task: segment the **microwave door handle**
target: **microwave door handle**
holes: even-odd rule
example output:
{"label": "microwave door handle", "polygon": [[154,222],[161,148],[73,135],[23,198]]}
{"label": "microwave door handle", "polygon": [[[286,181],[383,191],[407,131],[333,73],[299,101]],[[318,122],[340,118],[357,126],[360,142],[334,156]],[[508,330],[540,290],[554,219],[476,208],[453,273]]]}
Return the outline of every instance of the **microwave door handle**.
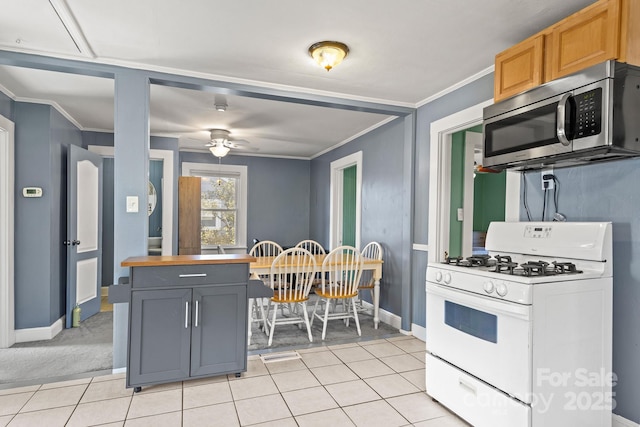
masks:
{"label": "microwave door handle", "polygon": [[566,146],[570,145],[571,141],[569,141],[565,127],[566,115],[566,105],[568,100],[572,95],[569,93],[565,93],[561,98],[558,103],[557,107],[556,116],[557,123],[556,128],[556,134],[558,138],[562,145]]}

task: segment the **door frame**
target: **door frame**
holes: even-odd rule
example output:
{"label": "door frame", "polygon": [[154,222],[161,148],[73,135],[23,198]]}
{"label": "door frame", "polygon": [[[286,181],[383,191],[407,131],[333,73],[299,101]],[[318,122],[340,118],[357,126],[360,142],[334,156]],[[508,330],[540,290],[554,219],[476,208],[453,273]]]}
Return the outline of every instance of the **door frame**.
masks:
{"label": "door frame", "polygon": [[[490,99],[431,123],[430,130],[430,167],[429,190],[429,201],[428,262],[438,262],[443,260],[444,254],[448,247],[449,220],[450,176],[450,155],[452,134],[464,130],[482,123],[483,108],[494,103]],[[520,176],[518,172],[507,170],[506,182],[505,221],[519,221],[520,187]]]}
{"label": "door frame", "polygon": [[0,236],[4,236],[0,240],[0,348],[7,348],[15,344],[14,285],[14,210],[15,202],[14,189],[15,177],[14,173],[15,133],[15,124],[0,114]]}
{"label": "door frame", "polygon": [[362,161],[363,155],[362,150],[332,162],[331,161],[330,168],[330,248],[332,249],[338,246],[338,242],[341,242],[342,230],[342,215],[343,177],[343,169],[356,165],[356,205],[355,244],[358,249],[361,245],[361,204],[362,182]]}
{"label": "door frame", "polygon": [[[163,160],[162,201],[162,227],[163,231],[162,236],[162,250],[161,255],[166,256],[173,255],[173,239],[174,233],[173,220],[174,212],[173,208],[174,180],[174,176],[173,151],[169,150],[155,149],[149,149],[149,160]],[[108,146],[89,145],[88,150],[104,157],[114,157],[114,147]],[[164,230],[169,230],[169,233],[164,233]],[[147,201],[146,203],[141,206],[147,206]]]}

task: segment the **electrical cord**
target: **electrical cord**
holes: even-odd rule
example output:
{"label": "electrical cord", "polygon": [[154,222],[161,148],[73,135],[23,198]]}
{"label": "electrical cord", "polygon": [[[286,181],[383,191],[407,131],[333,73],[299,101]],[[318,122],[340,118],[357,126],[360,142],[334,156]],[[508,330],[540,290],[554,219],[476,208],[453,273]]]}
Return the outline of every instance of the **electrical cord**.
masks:
{"label": "electrical cord", "polygon": [[545,220],[546,209],[547,195],[547,191],[548,189],[546,188],[547,186],[545,182],[545,186],[543,194],[543,200],[542,219],[543,223]]}
{"label": "electrical cord", "polygon": [[554,187],[554,193],[553,198],[554,196],[554,202],[555,212],[557,215],[558,211],[559,189],[559,182],[557,178],[553,174],[553,180],[555,184]]}
{"label": "electrical cord", "polygon": [[522,173],[522,193],[523,203],[527,216],[528,221],[531,221],[531,217],[527,203],[526,186],[527,186],[526,179],[526,173],[524,170]]}

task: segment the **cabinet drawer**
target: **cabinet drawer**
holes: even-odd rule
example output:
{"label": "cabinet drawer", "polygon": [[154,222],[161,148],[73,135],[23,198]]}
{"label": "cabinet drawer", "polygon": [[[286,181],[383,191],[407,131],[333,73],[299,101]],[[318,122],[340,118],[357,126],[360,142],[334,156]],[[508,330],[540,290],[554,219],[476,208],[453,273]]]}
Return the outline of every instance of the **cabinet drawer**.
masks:
{"label": "cabinet drawer", "polygon": [[230,284],[237,283],[246,284],[249,276],[249,268],[248,264],[236,264],[204,265],[190,265],[139,267],[131,267],[131,282],[132,288],[167,287],[172,287],[184,285],[201,285]]}

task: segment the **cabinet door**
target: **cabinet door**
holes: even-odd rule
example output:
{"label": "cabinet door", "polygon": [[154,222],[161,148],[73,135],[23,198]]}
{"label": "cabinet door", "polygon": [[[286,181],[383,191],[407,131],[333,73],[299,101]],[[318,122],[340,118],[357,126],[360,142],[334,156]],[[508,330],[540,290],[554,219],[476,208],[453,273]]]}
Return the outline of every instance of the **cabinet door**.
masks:
{"label": "cabinet door", "polygon": [[178,187],[178,255],[192,255],[201,253],[201,181],[200,177],[188,177],[184,176],[179,178]]}
{"label": "cabinet door", "polygon": [[191,331],[190,319],[191,315],[191,288],[185,289],[173,289],[133,291],[131,300],[129,344],[129,361],[127,371],[127,383],[128,387],[176,380],[181,380],[189,376],[190,339]]}
{"label": "cabinet door", "polygon": [[543,83],[544,35],[541,34],[530,38],[496,55],[495,64],[494,97],[495,102],[537,86]]}
{"label": "cabinet door", "polygon": [[568,17],[553,27],[551,35],[551,74],[550,79],[555,79],[575,72],[607,60],[618,58],[620,41],[620,0],[610,0],[608,1],[600,1]]}
{"label": "cabinet door", "polygon": [[191,376],[197,376],[215,374],[237,373],[246,370],[247,318],[247,301],[246,283],[242,285],[226,285],[197,288],[193,289],[194,315],[192,333]]}

